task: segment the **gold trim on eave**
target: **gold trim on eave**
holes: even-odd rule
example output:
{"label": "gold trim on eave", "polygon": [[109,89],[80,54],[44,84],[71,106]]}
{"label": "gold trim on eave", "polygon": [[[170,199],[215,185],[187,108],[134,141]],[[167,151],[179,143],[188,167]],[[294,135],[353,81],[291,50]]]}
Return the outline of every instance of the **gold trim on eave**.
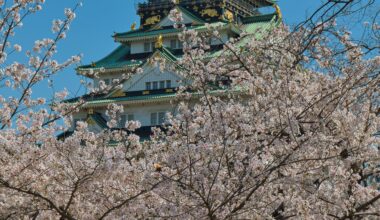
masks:
{"label": "gold trim on eave", "polygon": [[276,15],[277,14],[279,19],[282,20],[282,13],[280,7],[276,4],[274,4],[273,7],[274,7],[276,11]]}
{"label": "gold trim on eave", "polygon": [[110,97],[114,98],[121,97],[125,97],[126,95],[126,93],[124,91],[120,90],[116,91],[115,93],[110,96]]}

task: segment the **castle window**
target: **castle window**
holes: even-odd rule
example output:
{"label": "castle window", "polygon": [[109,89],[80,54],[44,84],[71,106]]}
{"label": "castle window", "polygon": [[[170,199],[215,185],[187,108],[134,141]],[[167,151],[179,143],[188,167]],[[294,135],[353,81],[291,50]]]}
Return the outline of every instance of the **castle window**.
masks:
{"label": "castle window", "polygon": [[165,116],[166,112],[153,112],[155,113],[151,113],[151,124],[152,126],[156,125],[160,125],[164,123],[166,118]]}
{"label": "castle window", "polygon": [[182,42],[177,39],[174,39],[170,40],[170,47],[173,49],[178,49],[182,48]]}
{"label": "castle window", "polygon": [[166,88],[171,88],[171,80],[166,80]]}
{"label": "castle window", "polygon": [[144,45],[144,52],[150,52],[151,50],[151,46],[150,48],[151,44],[150,42],[145,42]]}
{"label": "castle window", "polygon": [[165,112],[159,112],[158,115],[158,122],[160,125],[164,123],[165,121]]}
{"label": "castle window", "polygon": [[151,82],[146,82],[146,90],[151,90]]}
{"label": "castle window", "polygon": [[151,125],[157,125],[157,113],[151,113]]}
{"label": "castle window", "polygon": [[144,52],[152,52],[155,46],[155,42],[145,42],[144,45]]}
{"label": "castle window", "polygon": [[165,87],[165,81],[160,81],[159,89],[164,89]]}
{"label": "castle window", "polygon": [[145,84],[145,90],[156,90],[160,89],[171,88],[172,84],[171,86],[171,80],[161,80],[163,81],[159,81],[147,82]]}
{"label": "castle window", "polygon": [[132,114],[123,114],[125,115],[121,115],[119,123],[119,128],[124,128],[127,121],[133,121],[134,119],[134,115]]}
{"label": "castle window", "polygon": [[159,82],[155,81],[153,83],[153,90],[157,90],[158,88],[158,83]]}

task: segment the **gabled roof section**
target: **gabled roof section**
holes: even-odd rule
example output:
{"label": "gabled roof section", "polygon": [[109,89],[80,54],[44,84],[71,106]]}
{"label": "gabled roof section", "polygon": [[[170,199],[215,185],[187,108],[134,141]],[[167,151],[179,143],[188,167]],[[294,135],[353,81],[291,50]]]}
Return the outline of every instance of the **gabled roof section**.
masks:
{"label": "gabled roof section", "polygon": [[[171,10],[176,9],[182,13],[183,21],[184,19],[184,24],[201,25],[206,23],[203,19],[195,15],[183,7],[179,5],[177,5]],[[168,27],[168,26],[172,27],[174,23],[170,20],[169,15],[168,15],[158,23],[148,30],[154,30],[159,29],[163,27]]]}
{"label": "gabled roof section", "polygon": [[114,51],[111,54],[95,63],[88,65],[81,66],[76,69],[79,74],[85,74],[91,70],[98,71],[101,69],[105,72],[113,72],[125,70],[130,68],[144,65],[149,59],[156,56],[160,56],[172,62],[176,61],[181,57],[181,53],[176,52],[164,47],[158,48],[153,52],[134,54],[130,54],[129,49],[125,49],[129,46],[121,45]]}
{"label": "gabled roof section", "polygon": [[[150,62],[149,61],[158,56],[170,62],[171,63],[175,63],[180,57],[173,54],[168,48],[163,47],[161,48],[156,48],[155,52],[150,55],[141,65],[152,65],[148,63]],[[112,91],[107,95],[103,97],[109,98],[122,97],[126,95],[125,91],[124,91],[121,89],[116,89]]]}
{"label": "gabled roof section", "polygon": [[92,69],[93,70],[99,70],[104,68],[104,69],[108,70],[112,69],[116,70],[128,68],[137,66],[141,65],[150,54],[151,53],[134,54],[130,54],[130,49],[128,45],[123,44],[118,47],[112,52],[104,58],[96,62],[93,62],[92,64],[80,66],[76,69],[78,73],[84,73]]}
{"label": "gabled roof section", "polygon": [[170,61],[174,62],[178,60],[178,59],[171,51],[171,50],[165,47],[161,47],[163,48],[157,48],[156,52],[154,53],[152,57],[156,55],[157,54],[158,54],[164,58],[165,58]]}

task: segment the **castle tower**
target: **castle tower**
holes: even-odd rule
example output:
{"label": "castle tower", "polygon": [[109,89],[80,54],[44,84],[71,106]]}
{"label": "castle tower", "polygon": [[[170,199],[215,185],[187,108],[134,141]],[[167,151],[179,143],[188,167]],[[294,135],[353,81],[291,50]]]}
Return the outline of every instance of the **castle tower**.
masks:
{"label": "castle tower", "polygon": [[199,32],[208,32],[208,25],[218,27],[222,41],[210,39],[210,56],[217,56],[224,43],[232,37],[237,37],[243,32],[248,33],[246,37],[254,37],[258,29],[271,31],[281,20],[280,12],[263,15],[259,13],[258,8],[274,4],[269,0],[179,0],[174,3],[170,0],[148,0],[137,3],[137,13],[142,21],[138,29],[136,24],[132,24],[130,31],[114,34],[113,38],[119,46],[103,59],[77,68],[77,73],[91,78],[96,86],[102,84],[111,85],[111,81],[117,81],[126,73],[137,67],[141,68],[143,72],[132,76],[122,83],[122,88],[112,89],[108,94],[86,95],[66,101],[73,102],[83,98],[87,103],[74,116],[74,123],[72,129],[60,135],[61,139],[71,133],[75,127],[75,122],[80,120],[87,121],[91,129],[96,132],[109,128],[107,124],[108,119],[105,113],[108,105],[112,103],[116,103],[124,106],[124,113],[119,116],[121,122],[118,129],[123,129],[126,121],[133,120],[140,120],[142,127],[135,132],[143,139],[148,139],[151,133],[151,128],[162,125],[165,121],[165,115],[169,112],[176,114],[176,107],[170,103],[175,97],[175,90],[183,83],[191,83],[191,79],[185,79],[169,69],[163,70],[149,62],[154,57],[159,57],[166,60],[167,65],[174,64],[183,56],[182,45],[178,38],[179,30],[173,27],[173,23],[168,17],[169,12],[174,8],[182,12],[183,23],[189,30],[193,29]]}

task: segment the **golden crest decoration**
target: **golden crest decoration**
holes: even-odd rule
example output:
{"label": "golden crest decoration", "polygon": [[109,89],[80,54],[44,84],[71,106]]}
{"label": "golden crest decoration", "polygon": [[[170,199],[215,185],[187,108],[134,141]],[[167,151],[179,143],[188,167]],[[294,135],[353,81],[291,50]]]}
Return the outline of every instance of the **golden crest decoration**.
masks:
{"label": "golden crest decoration", "polygon": [[158,23],[160,21],[161,17],[160,15],[154,15],[156,16],[152,16],[146,19],[144,25],[152,25]]}
{"label": "golden crest decoration", "polygon": [[204,16],[206,15],[210,17],[215,17],[219,16],[219,15],[216,9],[212,9],[208,8],[210,9],[205,9],[201,11],[201,15]]}

